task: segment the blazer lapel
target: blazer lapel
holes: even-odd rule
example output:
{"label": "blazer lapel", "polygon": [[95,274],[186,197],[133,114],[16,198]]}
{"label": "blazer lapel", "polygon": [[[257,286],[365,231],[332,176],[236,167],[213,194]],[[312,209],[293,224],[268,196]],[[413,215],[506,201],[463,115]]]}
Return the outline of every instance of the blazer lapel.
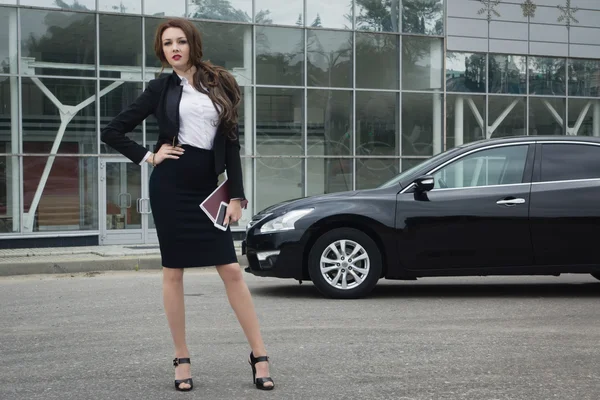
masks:
{"label": "blazer lapel", "polygon": [[165,114],[169,122],[169,126],[175,127],[177,131],[175,132],[170,132],[171,135],[177,135],[179,128],[179,105],[183,88],[180,84],[176,83],[175,85],[168,85],[168,88],[166,96],[166,107]]}

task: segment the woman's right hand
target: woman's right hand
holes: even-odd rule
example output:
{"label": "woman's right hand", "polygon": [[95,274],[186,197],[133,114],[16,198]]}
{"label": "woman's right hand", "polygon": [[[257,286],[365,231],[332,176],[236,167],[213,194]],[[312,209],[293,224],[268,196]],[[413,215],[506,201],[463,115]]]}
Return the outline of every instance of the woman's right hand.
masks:
{"label": "woman's right hand", "polygon": [[[177,159],[183,154],[185,150],[180,146],[174,146],[167,144],[163,144],[158,151],[154,156],[154,161],[153,159],[155,165],[159,165],[161,163],[166,159]],[[148,160],[151,161],[153,160]]]}

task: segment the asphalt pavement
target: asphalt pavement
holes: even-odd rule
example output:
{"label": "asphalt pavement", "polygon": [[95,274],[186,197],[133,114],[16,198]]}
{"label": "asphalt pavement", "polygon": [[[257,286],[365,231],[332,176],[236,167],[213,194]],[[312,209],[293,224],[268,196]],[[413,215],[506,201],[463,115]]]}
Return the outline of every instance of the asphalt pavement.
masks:
{"label": "asphalt pavement", "polygon": [[191,393],[176,393],[173,387],[172,344],[162,306],[161,275],[157,270],[13,276],[0,278],[0,400],[161,399],[267,399],[522,400],[596,400],[600,398],[600,283],[590,276],[461,278],[435,278],[404,282],[381,281],[371,297],[358,300],[324,300],[311,284],[245,275],[255,301],[272,364],[271,371],[277,387],[271,392],[260,392],[251,385],[251,370],[246,361],[250,349],[230,308],[217,271],[211,268],[186,272],[185,281],[188,334],[195,388]]}

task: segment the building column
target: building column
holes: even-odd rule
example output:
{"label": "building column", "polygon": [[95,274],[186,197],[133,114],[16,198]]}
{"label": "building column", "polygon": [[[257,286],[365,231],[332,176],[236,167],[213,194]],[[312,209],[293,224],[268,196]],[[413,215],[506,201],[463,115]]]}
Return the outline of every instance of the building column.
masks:
{"label": "building column", "polygon": [[[254,98],[252,87],[248,85],[243,87],[244,95],[244,155],[249,156],[254,155],[253,146],[255,137],[254,116],[253,108]],[[244,71],[251,85],[253,74],[252,37],[253,28],[249,25],[244,32],[243,53],[243,57]],[[253,158],[249,157],[244,157],[244,182],[245,194],[249,201],[249,217],[253,216],[254,205],[252,200],[254,191],[253,185],[254,179],[253,162]]]}
{"label": "building column", "polygon": [[600,100],[596,100],[594,103],[593,116],[593,136],[600,137]]}
{"label": "building column", "polygon": [[464,96],[457,96],[454,107],[454,136],[455,140],[454,145],[455,147],[464,144]]}
{"label": "building column", "polygon": [[440,153],[442,150],[442,98],[440,94],[436,93],[433,96],[433,155]]}
{"label": "building column", "polygon": [[[12,218],[12,231],[16,232],[20,231],[20,217],[21,213],[20,200],[20,166],[19,157],[13,156],[7,164],[7,174],[10,178],[7,181],[7,209]],[[11,136],[11,145],[10,152],[13,154],[18,154],[20,149],[19,120],[19,98],[18,94],[19,90],[18,79],[15,75],[9,78],[10,84]],[[9,19],[8,42],[9,44],[8,51],[10,63],[9,68],[9,73],[16,75],[18,72],[18,50],[17,31],[18,27],[17,20],[17,9],[10,9]]]}

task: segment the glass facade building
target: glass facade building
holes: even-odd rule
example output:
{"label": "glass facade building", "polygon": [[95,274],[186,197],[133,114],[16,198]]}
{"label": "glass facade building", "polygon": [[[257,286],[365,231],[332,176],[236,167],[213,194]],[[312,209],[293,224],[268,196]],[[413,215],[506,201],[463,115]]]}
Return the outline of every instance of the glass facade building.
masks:
{"label": "glass facade building", "polygon": [[[243,171],[249,206],[233,230],[242,233],[252,214],[277,202],[303,196],[374,187],[438,152],[473,140],[512,135],[600,135],[600,0],[286,0],[61,0],[0,0],[0,246],[15,247],[20,243],[60,238],[65,244],[156,243],[156,237],[148,197],[149,165],[136,166],[104,145],[99,138],[100,129],[124,107],[133,101],[162,69],[153,51],[154,30],[166,17],[185,17],[195,22],[203,35],[204,58],[231,70],[242,89],[243,100],[239,108]],[[152,117],[129,135],[151,150],[159,132]]]}

